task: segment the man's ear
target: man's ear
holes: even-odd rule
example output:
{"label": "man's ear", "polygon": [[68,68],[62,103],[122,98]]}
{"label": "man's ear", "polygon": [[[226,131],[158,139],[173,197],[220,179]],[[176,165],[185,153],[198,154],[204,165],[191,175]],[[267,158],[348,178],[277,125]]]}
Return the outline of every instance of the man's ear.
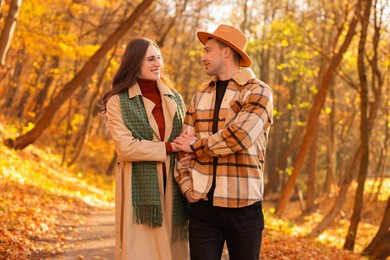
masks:
{"label": "man's ear", "polygon": [[229,47],[225,47],[224,49],[224,53],[223,53],[226,58],[227,58],[232,55],[233,55],[233,52],[231,48]]}

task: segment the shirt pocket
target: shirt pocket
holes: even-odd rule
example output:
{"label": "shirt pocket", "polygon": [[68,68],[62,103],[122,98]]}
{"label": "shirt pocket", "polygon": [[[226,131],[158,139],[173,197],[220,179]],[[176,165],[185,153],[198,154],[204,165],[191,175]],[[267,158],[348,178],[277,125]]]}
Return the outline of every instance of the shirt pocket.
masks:
{"label": "shirt pocket", "polygon": [[243,102],[242,102],[238,100],[231,100],[230,103],[230,105],[226,113],[226,125],[229,125],[233,123],[233,122],[236,118],[238,114],[241,110],[243,106]]}

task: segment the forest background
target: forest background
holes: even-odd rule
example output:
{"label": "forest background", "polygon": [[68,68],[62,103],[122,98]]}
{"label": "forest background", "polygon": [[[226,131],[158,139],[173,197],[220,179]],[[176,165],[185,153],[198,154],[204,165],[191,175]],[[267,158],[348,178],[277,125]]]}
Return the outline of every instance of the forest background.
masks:
{"label": "forest background", "polygon": [[[23,173],[10,159],[20,156],[22,164],[28,165],[25,160],[47,160],[64,170],[76,173],[75,178],[103,188],[112,193],[113,179],[116,157],[113,144],[99,112],[102,94],[109,88],[127,42],[135,37],[149,37],[159,45],[163,55],[166,72],[188,105],[192,95],[207,79],[200,61],[204,48],[196,37],[196,31],[202,30],[213,31],[219,23],[231,24],[241,29],[249,38],[247,52],[254,62],[252,70],[274,90],[274,123],[271,129],[266,166],[265,209],[275,221],[295,221],[278,227],[279,232],[294,224],[293,234],[358,253],[380,257],[389,255],[390,246],[389,155],[390,30],[390,0],[356,0],[324,1],[282,0],[278,1],[258,0],[214,1],[206,0],[146,0],[142,1],[76,0],[0,0],[0,78],[1,136],[4,142],[1,146],[1,217],[0,253],[11,255],[9,237],[18,236],[29,239],[23,228],[17,227],[22,215],[26,213],[22,202],[15,210],[15,188],[34,184],[34,178],[20,178]],[[98,198],[109,206],[113,198],[112,194]],[[75,191],[72,197],[83,196],[82,192]],[[92,205],[95,200],[89,198],[88,203]],[[35,253],[32,248],[26,255]],[[50,188],[59,188],[57,183]]]}

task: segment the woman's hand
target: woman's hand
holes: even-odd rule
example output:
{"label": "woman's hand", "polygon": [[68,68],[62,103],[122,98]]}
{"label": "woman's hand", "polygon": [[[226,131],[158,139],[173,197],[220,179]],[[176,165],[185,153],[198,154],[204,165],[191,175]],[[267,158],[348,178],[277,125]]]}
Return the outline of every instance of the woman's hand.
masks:
{"label": "woman's hand", "polygon": [[173,140],[174,145],[179,149],[186,152],[193,152],[190,146],[191,142],[195,140],[197,140],[196,136],[187,133],[183,133],[181,134]]}
{"label": "woman's hand", "polygon": [[172,143],[170,143],[172,147],[172,151],[175,152],[177,152],[182,151],[176,146],[175,145],[172,141]]}

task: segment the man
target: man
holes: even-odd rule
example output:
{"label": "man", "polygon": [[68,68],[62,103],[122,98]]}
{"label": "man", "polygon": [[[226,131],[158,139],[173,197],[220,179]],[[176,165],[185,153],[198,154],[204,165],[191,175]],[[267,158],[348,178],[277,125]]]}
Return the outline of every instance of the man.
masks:
{"label": "man", "polygon": [[190,202],[189,218],[190,252],[191,260],[220,260],[225,240],[231,260],[259,259],[264,222],[262,208],[264,162],[269,129],[272,122],[272,111],[273,107],[272,90],[263,82],[257,79],[249,68],[240,69],[240,67],[250,67],[253,63],[245,52],[247,39],[241,31],[231,26],[222,24],[212,33],[198,32],[197,36],[204,46],[204,54],[201,59],[206,73],[212,77],[205,85],[203,89],[194,94],[186,115],[183,133],[175,139],[174,146],[188,153],[177,165],[178,171],[175,177],[183,193]]}

